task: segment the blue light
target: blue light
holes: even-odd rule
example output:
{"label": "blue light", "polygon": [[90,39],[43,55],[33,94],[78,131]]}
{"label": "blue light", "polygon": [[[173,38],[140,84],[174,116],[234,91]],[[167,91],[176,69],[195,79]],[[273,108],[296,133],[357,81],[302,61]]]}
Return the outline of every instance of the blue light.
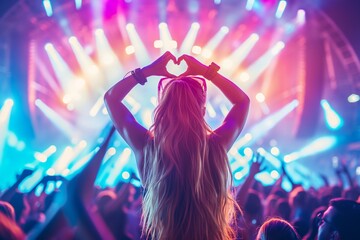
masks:
{"label": "blue light", "polygon": [[50,17],[53,15],[53,12],[50,0],[43,0],[43,5],[46,12],[46,14],[49,18]]}
{"label": "blue light", "polygon": [[246,10],[250,11],[251,9],[252,11],[253,5],[254,7],[255,0],[247,0],[246,6]]}
{"label": "blue light", "polygon": [[339,115],[330,105],[325,99],[321,100],[321,105],[324,111],[326,123],[328,127],[332,130],[336,130],[342,127],[344,123],[342,119]]}
{"label": "blue light", "polygon": [[276,18],[280,19],[282,16],[285,10],[287,3],[286,1],[282,0],[279,3],[277,10],[275,16],[276,14]]}
{"label": "blue light", "polygon": [[75,3],[76,9],[80,9],[82,5],[82,0],[75,0]]}

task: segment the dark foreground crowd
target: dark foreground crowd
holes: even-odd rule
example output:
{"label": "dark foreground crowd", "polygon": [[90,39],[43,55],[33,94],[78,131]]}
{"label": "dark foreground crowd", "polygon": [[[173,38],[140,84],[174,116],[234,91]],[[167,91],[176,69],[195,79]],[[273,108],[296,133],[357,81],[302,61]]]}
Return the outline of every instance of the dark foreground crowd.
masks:
{"label": "dark foreground crowd", "polygon": [[[45,176],[31,191],[24,193],[18,192],[18,186],[23,180],[32,175],[33,170],[24,170],[15,184],[1,193],[0,210],[0,239],[120,239],[141,239],[141,208],[143,193],[142,189],[130,183],[121,182],[114,188],[99,189],[93,185],[109,140],[114,130],[113,128],[99,150],[79,174],[71,180],[67,180],[59,176]],[[351,176],[351,172],[345,165],[336,170],[339,180],[337,185],[330,185],[324,176],[324,186],[318,189],[312,188],[306,190],[299,184],[293,183],[284,166],[282,175],[274,185],[265,187],[255,180],[254,176],[261,171],[264,160],[262,156],[255,156],[255,160],[252,164],[248,175],[242,185],[233,189],[236,201],[240,207],[234,227],[237,233],[237,239],[266,239],[283,240],[301,239],[308,240],[319,239],[360,240],[360,188]],[[48,194],[43,191],[40,195],[35,194],[37,187],[42,186],[45,190],[48,183],[59,181],[63,182],[61,187]],[[292,184],[292,189],[289,193],[281,188],[282,178],[287,178]],[[139,181],[134,174],[130,177],[135,181]]]}

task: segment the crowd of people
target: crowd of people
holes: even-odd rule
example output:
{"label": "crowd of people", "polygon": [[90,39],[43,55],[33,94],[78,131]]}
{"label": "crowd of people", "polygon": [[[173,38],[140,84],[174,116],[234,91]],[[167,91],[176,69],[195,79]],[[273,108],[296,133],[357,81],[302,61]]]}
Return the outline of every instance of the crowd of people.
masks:
{"label": "crowd of people", "polygon": [[[77,175],[71,179],[66,179],[60,176],[46,176],[27,193],[19,192],[18,187],[22,181],[33,174],[32,170],[26,169],[18,177],[17,182],[0,194],[0,239],[186,239],[208,239],[221,240],[225,239],[262,240],[312,240],[360,240],[360,188],[357,182],[352,179],[350,170],[344,165],[336,171],[339,177],[338,185],[331,185],[323,175],[324,186],[318,189],[312,188],[306,189],[299,183],[294,183],[286,170],[286,165],[282,165],[282,176],[271,186],[264,186],[255,179],[255,175],[263,171],[265,158],[259,154],[254,154],[248,174],[242,184],[237,187],[232,186],[232,178],[227,153],[239,135],[245,123],[249,106],[249,98],[241,89],[218,72],[219,68],[214,62],[209,66],[204,65],[192,56],[186,55],[177,58],[168,51],[150,65],[136,69],[106,92],[105,103],[112,121],[105,138],[94,155]],[[95,180],[112,136],[116,129],[132,149],[136,157],[139,175],[131,174],[131,178],[141,182],[141,187],[134,186],[131,182],[120,182],[113,188],[102,189],[94,185]],[[158,105],[154,115],[154,125],[148,130],[138,123],[135,118],[122,102],[125,96],[138,84],[145,85],[149,76],[160,76]],[[206,79],[215,85],[233,105],[219,128],[211,130],[204,120],[206,97]],[[188,67],[185,73],[175,76],[167,71],[166,66],[170,60],[177,64],[184,60]],[[61,186],[49,194],[45,193],[35,194],[39,186],[45,189],[48,183],[62,181]],[[286,191],[281,187],[284,177],[293,185],[291,191]],[[342,176],[346,177],[348,183],[344,183]]]}

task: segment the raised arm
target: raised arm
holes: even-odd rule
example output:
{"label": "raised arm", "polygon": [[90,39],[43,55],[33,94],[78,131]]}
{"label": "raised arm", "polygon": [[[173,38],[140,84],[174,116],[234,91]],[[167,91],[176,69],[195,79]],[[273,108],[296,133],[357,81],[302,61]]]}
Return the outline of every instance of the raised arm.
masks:
{"label": "raised arm", "polygon": [[249,108],[250,101],[248,97],[238,86],[228,79],[220,74],[216,72],[212,66],[207,66],[203,64],[193,57],[188,55],[183,55],[178,59],[178,63],[183,60],[187,63],[188,67],[187,71],[182,75],[200,75],[206,78],[212,82],[228,99],[233,105],[231,109],[225,118],[221,126],[214,131],[215,134],[218,135],[220,141],[228,152],[239,135],[245,123],[247,116]]}
{"label": "raised arm", "polygon": [[264,164],[265,157],[257,153],[256,155],[254,154],[247,178],[245,180],[243,184],[239,187],[237,192],[236,195],[236,200],[240,207],[244,207],[247,200],[249,191],[252,187],[255,181],[255,175],[265,170]]}
{"label": "raised arm", "polygon": [[34,173],[34,170],[28,169],[24,169],[20,175],[18,177],[16,182],[10,187],[6,190],[5,190],[3,194],[1,195],[0,200],[9,202],[10,200],[14,195],[16,191],[17,190],[19,185],[23,182],[23,180],[30,176]]}
{"label": "raised arm", "polygon": [[139,83],[144,84],[148,76],[159,76],[174,77],[174,75],[168,73],[166,69],[167,64],[171,59],[176,63],[176,59],[170,52],[166,52],[159,58],[149,65],[141,69],[137,69],[129,75],[109,89],[105,94],[104,100],[111,119],[113,121],[114,125],[120,134],[137,156],[141,153],[146,143],[148,130],[146,129],[136,121],[134,117],[122,102],[126,95]]}

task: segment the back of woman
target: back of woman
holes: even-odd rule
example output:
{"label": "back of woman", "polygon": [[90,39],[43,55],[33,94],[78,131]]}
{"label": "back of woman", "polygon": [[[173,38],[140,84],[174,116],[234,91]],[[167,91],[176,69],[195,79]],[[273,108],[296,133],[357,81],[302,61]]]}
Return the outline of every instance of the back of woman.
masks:
{"label": "back of woman", "polygon": [[150,139],[145,152],[144,167],[144,185],[146,192],[144,199],[144,223],[148,230],[147,234],[158,239],[230,239],[234,237],[230,224],[234,209],[234,202],[229,192],[230,174],[228,161],[225,149],[218,141],[215,135],[210,135],[211,131],[203,118],[203,110],[205,103],[205,95],[201,85],[194,78],[183,77],[171,80],[165,87],[161,94],[161,98],[155,113],[154,125],[152,129],[154,137]]}
{"label": "back of woman", "polygon": [[[145,190],[142,221],[143,233],[144,238],[161,239],[190,239],[195,240],[212,239],[216,240],[233,239],[235,235],[231,227],[231,222],[234,217],[234,208],[236,204],[230,193],[231,177],[227,154],[243,128],[249,108],[249,98],[239,87],[217,72],[220,68],[214,63],[207,66],[187,54],[177,59],[169,52],[167,52],[151,64],[141,69],[137,68],[127,77],[113,86],[105,95],[105,104],[117,130],[134,152],[143,186]],[[139,124],[131,113],[121,101],[138,83],[142,85],[146,84],[148,76],[158,76],[167,77],[161,79],[158,85],[158,105],[155,110],[153,126],[148,130]],[[204,119],[206,102],[206,82],[204,78],[210,80],[225,96],[233,105],[219,128],[211,131]],[[170,60],[177,64],[184,60],[188,66],[187,71],[180,76],[175,76],[167,71],[166,66]]]}

